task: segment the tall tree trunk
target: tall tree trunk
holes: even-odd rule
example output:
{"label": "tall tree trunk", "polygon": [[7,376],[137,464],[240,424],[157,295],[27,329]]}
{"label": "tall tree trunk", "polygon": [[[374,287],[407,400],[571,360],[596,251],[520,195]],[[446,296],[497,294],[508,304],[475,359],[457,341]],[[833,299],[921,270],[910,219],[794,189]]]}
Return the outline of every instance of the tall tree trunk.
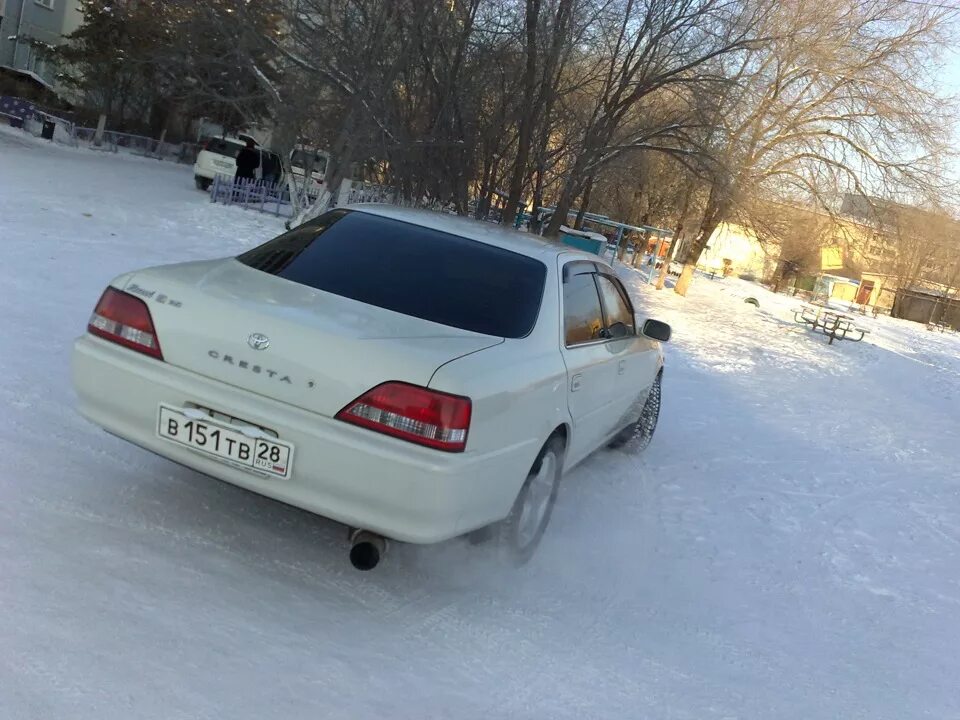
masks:
{"label": "tall tree trunk", "polygon": [[521,115],[518,133],[518,147],[508,190],[508,197],[500,219],[502,224],[513,225],[519,208],[525,177],[528,167],[533,132],[538,109],[533,101],[536,94],[537,66],[537,27],[540,10],[540,0],[527,0],[525,20],[526,58],[522,88],[524,95],[521,99]]}
{"label": "tall tree trunk", "polygon": [[714,232],[721,222],[722,214],[718,209],[709,209],[706,213],[695,238],[691,244],[685,248],[682,271],[674,291],[684,297],[693,281],[694,272],[700,257]]}
{"label": "tall tree trunk", "polygon": [[538,211],[543,206],[543,195],[545,171],[541,163],[537,168],[533,193],[533,207],[534,219],[530,225],[531,232],[538,233],[542,230],[542,220]]}
{"label": "tall tree trunk", "polygon": [[[340,131],[331,148],[325,172],[323,188],[316,199],[310,206],[304,207],[291,219],[289,227],[295,227],[325,212],[338,201],[340,186],[350,173],[354,154],[354,135],[356,123],[359,119],[359,99],[355,97],[354,106],[347,114]],[[310,174],[305,172],[304,188],[309,186]]]}
{"label": "tall tree trunk", "polygon": [[567,216],[574,201],[579,194],[582,187],[587,162],[585,154],[581,154],[565,179],[554,213],[543,235],[549,237],[557,237],[561,226],[566,224]]}
{"label": "tall tree trunk", "polygon": [[585,215],[588,210],[593,184],[594,176],[592,176],[587,180],[585,188],[581,197],[580,207],[576,216],[574,228],[578,230],[582,230]]}
{"label": "tall tree trunk", "polygon": [[[673,234],[670,248],[664,259],[656,285],[657,291],[664,288],[666,276],[669,271],[669,267],[674,257],[683,232],[684,222],[689,209],[694,186],[694,180],[692,177],[686,185],[683,202],[679,216],[678,222]],[[692,279],[692,270],[690,274],[690,279]]]}
{"label": "tall tree trunk", "polygon": [[702,220],[696,236],[692,242],[684,248],[683,256],[680,260],[684,266],[679,279],[674,289],[680,296],[685,296],[693,280],[694,271],[703,252],[716,229],[729,213],[731,206],[730,187],[729,183],[714,182],[710,192]]}
{"label": "tall tree trunk", "polygon": [[480,191],[475,213],[476,219],[484,219],[489,212],[492,194],[492,185],[496,163],[492,160],[490,156],[485,156],[484,161],[484,168],[481,177],[481,182]]}
{"label": "tall tree trunk", "polygon": [[657,290],[662,290],[665,284],[665,280],[668,273],[671,262],[671,257],[674,249],[683,229],[682,215],[674,232],[671,245],[671,250],[666,253],[663,258],[655,288]]}
{"label": "tall tree trunk", "polygon": [[[535,179],[532,200],[534,213],[543,206],[548,147],[550,142],[554,109],[560,94],[561,79],[573,45],[571,31],[571,27],[577,0],[558,0],[554,8],[553,23],[545,34],[549,41],[549,45],[542,59],[541,70],[536,81],[537,96],[528,98],[534,112],[533,135],[533,150]],[[542,220],[537,219],[531,225],[531,229],[541,233],[543,225]]]}
{"label": "tall tree trunk", "polygon": [[98,147],[102,146],[107,120],[107,114],[102,112],[99,116],[93,142],[94,146]]}
{"label": "tall tree trunk", "polygon": [[469,192],[466,174],[463,172],[462,167],[458,167],[458,170],[455,181],[455,203],[458,215],[468,215]]}

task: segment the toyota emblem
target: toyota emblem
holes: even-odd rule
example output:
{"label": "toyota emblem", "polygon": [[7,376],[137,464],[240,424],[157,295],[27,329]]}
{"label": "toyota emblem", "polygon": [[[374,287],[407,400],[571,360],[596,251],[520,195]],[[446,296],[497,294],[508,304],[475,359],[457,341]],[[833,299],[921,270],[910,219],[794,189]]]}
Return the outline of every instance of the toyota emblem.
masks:
{"label": "toyota emblem", "polygon": [[254,333],[249,336],[248,341],[249,346],[255,350],[264,350],[268,348],[270,344],[270,340],[266,335],[259,333]]}

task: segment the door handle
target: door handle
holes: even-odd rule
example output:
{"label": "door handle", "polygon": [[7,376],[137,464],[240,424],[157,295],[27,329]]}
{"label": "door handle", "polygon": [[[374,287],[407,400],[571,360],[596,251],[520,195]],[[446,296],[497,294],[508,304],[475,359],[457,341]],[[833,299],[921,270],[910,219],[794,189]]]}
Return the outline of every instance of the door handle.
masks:
{"label": "door handle", "polygon": [[570,391],[574,392],[578,391],[581,387],[582,375],[580,374],[576,374],[571,378],[570,387]]}
{"label": "door handle", "polygon": [[618,363],[618,374],[620,375],[624,374],[626,367],[626,363],[625,359],[621,359]]}

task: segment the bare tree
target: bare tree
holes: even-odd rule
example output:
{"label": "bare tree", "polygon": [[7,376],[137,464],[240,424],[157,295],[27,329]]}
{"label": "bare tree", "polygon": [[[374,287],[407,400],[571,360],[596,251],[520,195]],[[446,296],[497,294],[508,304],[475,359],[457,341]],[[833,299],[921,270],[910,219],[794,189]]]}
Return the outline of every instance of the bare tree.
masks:
{"label": "bare tree", "polygon": [[948,285],[955,281],[956,268],[960,259],[960,224],[942,208],[925,208],[905,206],[900,204],[875,202],[874,226],[877,230],[877,241],[887,251],[883,255],[884,261],[878,268],[895,277],[897,288],[911,288],[924,282]]}
{"label": "bare tree", "polygon": [[947,106],[931,89],[928,60],[937,52],[950,12],[940,6],[894,0],[800,0],[780,4],[768,18],[765,32],[773,39],[753,52],[735,74],[736,88],[725,97],[713,146],[708,149],[715,161],[709,197],[696,238],[686,246],[685,266],[675,291],[686,294],[698,259],[720,221],[730,220],[748,224],[752,199],[762,197],[817,203],[823,210],[832,211],[831,200],[837,190],[852,189],[862,192],[866,187],[912,189],[932,187],[940,176],[935,159],[946,151]]}
{"label": "bare tree", "polygon": [[[216,117],[232,128],[270,120],[281,154],[301,141],[329,152],[325,192],[298,220],[324,210],[335,200],[343,178],[368,178],[389,185],[402,201],[440,203],[484,218],[495,197],[506,199],[501,221],[512,223],[523,198],[532,195],[534,206],[556,205],[546,234],[555,234],[578,200],[581,219],[591,204],[622,220],[685,229],[699,213],[678,291],[685,292],[702,249],[720,221],[762,226],[759,198],[789,204],[817,202],[830,214],[830,199],[842,190],[927,193],[943,174],[939,162],[951,123],[947,105],[932,93],[929,71],[952,13],[941,4],[899,0],[450,0],[438,4],[409,0],[171,0],[113,4],[90,0],[92,23],[78,46],[89,63],[90,89],[121,112],[148,116],[159,128],[176,110]],[[114,39],[124,53],[102,52],[101,35]],[[110,82],[96,82],[98,66]]]}
{"label": "bare tree", "polygon": [[[502,215],[502,223],[512,223],[518,211],[525,183],[528,178],[531,152],[538,127],[549,127],[552,112],[560,86],[564,68],[573,47],[576,14],[585,9],[585,3],[578,3],[574,0],[525,0],[524,25],[524,68],[517,105],[518,124],[516,153],[510,177],[508,196]],[[537,159],[542,163],[546,139],[542,134]]]}
{"label": "bare tree", "polygon": [[[515,72],[501,69],[513,61],[503,50],[513,31],[491,4],[476,0],[455,0],[441,4],[402,0],[299,0],[297,11],[290,17],[288,38],[276,44],[276,52],[302,71],[318,78],[328,88],[340,112],[326,143],[331,157],[327,172],[327,191],[309,212],[316,213],[326,208],[343,179],[350,176],[352,167],[376,164],[382,176],[403,197],[413,202],[425,197],[454,204],[460,212],[466,212],[471,185],[479,179],[487,191],[503,171],[510,133],[504,129],[505,103],[515,97]],[[498,137],[493,137],[492,124],[499,118]]]}
{"label": "bare tree", "polygon": [[[689,112],[692,88],[721,80],[710,69],[711,61],[726,55],[745,51],[755,41],[754,28],[762,13],[755,5],[729,0],[624,0],[609,3],[599,20],[601,42],[605,43],[592,67],[591,105],[573,163],[567,171],[554,214],[544,234],[556,234],[575,198],[580,195],[587,180],[615,158],[628,151],[651,149],[679,154],[687,152],[687,130],[693,121]],[[634,110],[644,102],[653,100],[655,94],[656,102],[646,102],[645,122],[638,122]]]}

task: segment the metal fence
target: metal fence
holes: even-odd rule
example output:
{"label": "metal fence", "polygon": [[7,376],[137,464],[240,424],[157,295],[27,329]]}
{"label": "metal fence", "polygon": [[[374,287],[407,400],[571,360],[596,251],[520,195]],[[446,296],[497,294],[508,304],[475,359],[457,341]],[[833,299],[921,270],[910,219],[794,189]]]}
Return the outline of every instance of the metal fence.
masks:
{"label": "metal fence", "polygon": [[[277,215],[292,216],[293,212],[289,188],[285,182],[270,184],[257,180],[251,181],[242,180],[236,181],[232,177],[225,175],[218,175],[210,186],[211,201],[231,205],[239,205],[247,209],[253,209]],[[416,202],[400,197],[392,187],[380,185],[345,181],[351,183],[349,187],[342,187],[333,205],[368,203],[383,203],[401,206],[418,207],[441,211],[445,209],[442,205],[428,201]],[[312,206],[318,197],[314,188],[298,188],[298,206],[306,208]]]}
{"label": "metal fence", "polygon": [[251,209],[277,216],[291,217],[293,213],[289,193],[285,185],[280,183],[267,183],[257,180],[236,179],[225,175],[217,175],[210,187],[210,202],[228,205],[237,205],[247,209]]}
{"label": "metal fence", "polygon": [[[79,127],[63,119],[38,111],[23,117],[0,113],[0,120],[6,120],[10,124],[38,137],[44,136],[53,141],[75,147],[86,147],[107,152],[121,152],[144,157],[193,165],[202,146],[194,143],[175,143],[161,142],[150,137],[112,131],[105,131],[100,145],[95,144],[96,128]],[[53,125],[52,137],[43,135],[45,126]]]}
{"label": "metal fence", "polygon": [[[211,202],[237,206],[282,217],[293,218],[294,212],[289,188],[286,182],[268,183],[258,180],[238,180],[227,175],[219,175],[214,178],[209,190]],[[452,205],[426,198],[416,199],[403,198],[393,187],[363,182],[345,181],[350,183],[349,187],[342,187],[331,207],[348,204],[381,203],[432,210],[437,212],[456,214]],[[298,207],[310,208],[318,198],[312,188],[298,188]]]}
{"label": "metal fence", "polygon": [[186,142],[176,143],[164,142],[145,136],[113,131],[104,131],[101,144],[96,146],[96,128],[72,126],[69,133],[75,146],[81,146],[113,152],[123,152],[140,156],[189,164],[193,164],[201,148],[199,144]]}
{"label": "metal fence", "polygon": [[99,145],[95,142],[96,128],[80,127],[74,122],[72,114],[47,110],[33,102],[19,97],[0,95],[0,119],[33,135],[76,147],[81,146],[113,152],[123,152],[146,157],[189,164],[193,164],[201,148],[199,144],[187,142],[174,143],[165,142],[145,136],[106,130]]}

